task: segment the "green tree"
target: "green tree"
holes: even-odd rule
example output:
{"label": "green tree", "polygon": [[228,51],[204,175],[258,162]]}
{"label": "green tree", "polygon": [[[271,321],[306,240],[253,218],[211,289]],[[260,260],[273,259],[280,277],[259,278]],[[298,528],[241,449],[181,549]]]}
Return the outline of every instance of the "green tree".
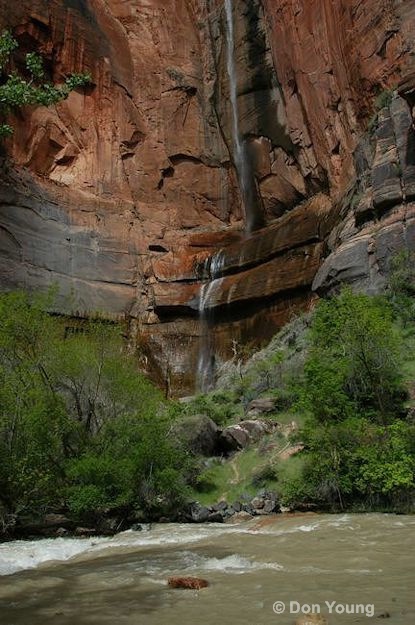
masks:
{"label": "green tree", "polygon": [[[6,30],[0,36],[0,115],[4,118],[11,112],[22,106],[49,106],[67,98],[70,92],[75,89],[90,83],[91,79],[90,74],[70,74],[61,85],[55,85],[45,79],[45,73],[41,57],[33,52],[27,53],[25,61],[25,77],[14,70],[7,72],[14,53],[19,45],[10,32]],[[13,131],[12,127],[3,120],[0,124],[0,138],[11,135]]]}
{"label": "green tree", "polygon": [[51,347],[57,334],[57,324],[42,311],[47,304],[47,298],[35,297],[31,306],[22,292],[0,296],[0,501],[11,514],[25,512],[35,506],[41,510],[54,495],[62,482],[66,454],[65,443],[73,426],[66,413],[63,400],[54,392],[47,363]]}
{"label": "green tree", "polygon": [[409,506],[414,492],[415,458],[415,428],[407,419],[405,403],[407,395],[403,380],[401,333],[395,326],[391,308],[386,298],[352,293],[350,289],[345,289],[336,297],[320,302],[314,314],[309,339],[309,351],[305,366],[303,382],[300,386],[301,406],[308,417],[300,436],[305,446],[303,474],[285,488],[286,503],[295,504],[303,500],[313,501],[320,505],[346,506],[359,505],[368,508]]}
{"label": "green tree", "polygon": [[411,508],[415,484],[415,428],[411,424],[399,419],[388,425],[379,425],[362,417],[351,417],[342,422],[322,425],[309,421],[302,433],[303,440],[306,446],[305,459],[301,477],[294,483],[289,484],[284,493],[285,502],[294,506],[303,501],[313,501],[321,506],[347,507],[356,506],[366,509]]}
{"label": "green tree", "polygon": [[89,320],[84,322],[76,331],[68,335],[63,341],[60,336],[55,342],[48,361],[50,383],[57,394],[64,399],[68,414],[79,423],[87,436],[92,436],[98,433],[106,422],[134,412],[148,411],[155,415],[162,402],[162,397],[150,383],[133,366],[132,358],[126,354],[122,344],[121,327],[100,321]]}
{"label": "green tree", "polygon": [[67,321],[45,313],[51,302],[49,297],[30,297],[23,293],[0,294],[0,507],[4,515],[41,514],[51,507],[69,506],[73,513],[95,519],[108,511],[140,509],[151,515],[169,511],[185,497],[187,475],[191,470],[191,460],[169,433],[174,415],[160,392],[137,370],[134,360],[123,348],[121,328],[117,325],[96,321],[83,322],[74,327],[75,332],[67,333]]}
{"label": "green tree", "polygon": [[338,296],[321,302],[315,313],[310,334],[310,351],[305,367],[305,376],[302,396],[303,405],[316,420],[322,422],[340,421],[360,413],[382,423],[404,413],[405,394],[400,357],[401,349],[399,333],[394,326],[392,312],[384,298],[376,298],[361,294],[353,294],[350,289],[346,289]]}
{"label": "green tree", "polygon": [[69,467],[71,482],[69,489],[69,505],[74,512],[90,518],[95,516],[104,509],[115,510],[120,507],[132,510],[140,510],[147,516],[176,513],[185,499],[187,492],[187,479],[194,467],[194,460],[181,448],[170,434],[172,422],[169,411],[161,410],[158,414],[126,415],[105,424],[100,433],[82,456],[71,461]]}

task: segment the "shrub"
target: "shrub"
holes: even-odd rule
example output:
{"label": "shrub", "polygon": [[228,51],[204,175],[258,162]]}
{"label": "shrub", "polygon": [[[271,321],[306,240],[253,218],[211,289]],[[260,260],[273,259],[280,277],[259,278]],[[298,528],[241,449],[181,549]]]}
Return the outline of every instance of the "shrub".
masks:
{"label": "shrub", "polygon": [[[5,30],[0,36],[0,112],[3,116],[20,107],[29,105],[48,106],[66,98],[72,90],[90,83],[91,77],[87,74],[72,74],[60,85],[55,85],[45,80],[45,73],[41,57],[34,52],[26,53],[25,66],[26,77],[14,70],[8,73],[5,70],[14,52],[18,48],[18,44],[9,31]],[[14,131],[8,123],[0,123],[0,137],[11,135]]]}
{"label": "shrub", "polygon": [[396,318],[401,321],[404,326],[408,326],[415,321],[415,254],[404,250],[392,256],[390,263],[386,291],[386,295]]}
{"label": "shrub", "polygon": [[284,499],[290,503],[308,500],[324,506],[344,507],[358,504],[366,508],[406,507],[414,492],[415,450],[414,428],[406,419],[405,401],[406,393],[403,382],[401,354],[401,338],[394,325],[391,308],[386,299],[354,294],[346,288],[339,296],[320,303],[315,312],[310,334],[310,348],[300,393],[300,406],[309,416],[300,434],[305,447],[303,468],[299,476],[284,485]]}
{"label": "shrub", "polygon": [[252,484],[256,487],[262,487],[266,486],[268,482],[277,480],[277,469],[276,464],[271,461],[259,467],[254,470],[252,476]]}
{"label": "shrub", "polygon": [[242,411],[233,392],[227,391],[215,391],[210,393],[198,395],[189,402],[185,407],[185,413],[189,415],[205,415],[212,419],[218,426],[224,425],[231,420],[241,416]]}
{"label": "shrub", "polygon": [[405,393],[400,358],[400,337],[393,324],[392,312],[384,298],[371,297],[361,294],[354,295],[348,288],[337,297],[321,302],[316,311],[310,334],[311,349],[305,367],[304,385],[302,392],[302,405],[319,422],[341,421],[354,415],[360,414],[385,423],[399,415],[403,417]]}
{"label": "shrub", "polygon": [[0,501],[4,516],[25,513],[40,514],[50,507],[61,507],[67,503],[74,514],[88,518],[122,507],[133,508],[140,507],[152,514],[170,511],[186,493],[186,480],[192,469],[190,460],[169,435],[174,411],[169,411],[159,390],[155,388],[137,371],[134,361],[123,350],[120,327],[102,322],[84,322],[82,333],[65,336],[64,325],[60,319],[49,316],[44,310],[50,302],[49,298],[32,297],[22,293],[0,295]]}

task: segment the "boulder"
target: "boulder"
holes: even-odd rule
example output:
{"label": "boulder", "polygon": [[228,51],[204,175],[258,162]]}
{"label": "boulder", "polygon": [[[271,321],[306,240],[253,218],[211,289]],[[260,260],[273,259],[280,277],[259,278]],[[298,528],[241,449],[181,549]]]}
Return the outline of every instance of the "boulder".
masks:
{"label": "boulder", "polygon": [[25,537],[34,536],[53,537],[58,535],[58,532],[71,531],[75,530],[75,523],[62,514],[54,513],[44,515],[41,519],[26,516],[16,516],[10,515],[5,517],[5,529],[9,530],[13,529],[20,536]]}
{"label": "boulder", "polygon": [[270,421],[260,420],[252,420],[248,419],[241,422],[240,425],[247,431],[250,438],[252,442],[256,442],[261,439],[265,435],[271,433],[274,429],[274,423]]}
{"label": "boulder", "polygon": [[78,526],[75,530],[75,535],[81,537],[85,537],[96,536],[97,534],[97,530],[93,528],[79,527]]}
{"label": "boulder", "polygon": [[211,512],[208,508],[203,506],[198,502],[194,502],[190,507],[190,521],[197,523],[202,523],[207,521],[211,513]]}
{"label": "boulder", "polygon": [[280,506],[278,500],[278,496],[275,492],[264,490],[260,490],[257,494],[250,502],[244,505],[248,510],[252,509],[252,513],[256,515],[266,515],[271,514],[276,512],[280,512]]}
{"label": "boulder", "polygon": [[218,428],[214,421],[205,415],[195,415],[184,419],[176,424],[172,430],[172,436],[182,441],[189,451],[196,455],[200,455],[210,457],[217,453],[218,439],[219,433]]}
{"label": "boulder", "polygon": [[248,404],[247,411],[247,417],[250,419],[256,419],[259,415],[274,412],[277,406],[277,400],[274,398],[258,398],[253,400]]}
{"label": "boulder", "polygon": [[263,511],[267,514],[271,514],[280,511],[280,507],[278,502],[276,500],[270,499],[266,499],[264,503]]}
{"label": "boulder", "polygon": [[224,514],[219,511],[215,512],[210,513],[207,519],[207,522],[216,523],[223,523],[224,521]]}
{"label": "boulder", "polygon": [[151,530],[151,523],[136,523],[130,527],[131,530],[139,532],[144,531],[146,532]]}
{"label": "boulder", "polygon": [[221,449],[225,452],[230,452],[239,450],[245,448],[249,442],[249,438],[248,434],[241,425],[233,425],[224,429],[220,435],[219,440],[219,444]]}
{"label": "boulder", "polygon": [[238,522],[242,522],[250,520],[253,518],[253,515],[248,512],[244,510],[239,511],[241,512],[235,513],[232,517],[231,516],[227,522],[231,523]]}
{"label": "boulder", "polygon": [[223,517],[226,518],[232,517],[235,513],[235,511],[233,508],[233,506],[228,506],[227,509],[222,512]]}
{"label": "boulder", "polygon": [[126,521],[122,515],[118,517],[101,517],[97,523],[97,532],[100,534],[109,535],[113,535],[118,532],[128,528],[129,525]]}
{"label": "boulder", "polygon": [[228,507],[228,505],[226,501],[223,500],[218,503],[211,506],[212,511],[217,512],[224,512]]}
{"label": "boulder", "polygon": [[73,527],[73,522],[64,515],[62,514],[50,513],[43,516],[43,525],[48,528],[54,528],[52,527],[63,528]]}
{"label": "boulder", "polygon": [[237,501],[232,504],[232,509],[233,509],[235,513],[239,513],[242,509],[242,505],[240,501]]}
{"label": "boulder", "polygon": [[208,581],[200,578],[190,577],[170,577],[168,580],[168,585],[170,588],[181,589],[194,589],[198,590],[202,588],[208,587],[209,585]]}
{"label": "boulder", "polygon": [[265,502],[263,497],[259,497],[257,496],[251,500],[251,505],[252,505],[254,509],[260,510],[264,508]]}
{"label": "boulder", "polygon": [[257,513],[251,503],[244,503],[246,504],[242,504],[242,511],[247,513],[252,516],[253,516]]}
{"label": "boulder", "polygon": [[288,506],[281,506],[280,508],[280,512],[283,514],[287,514],[293,512],[293,508],[292,508]]}
{"label": "boulder", "polygon": [[219,437],[219,445],[222,450],[226,452],[236,451],[247,447],[249,444],[257,442],[264,436],[272,432],[274,428],[274,424],[261,420],[244,420],[237,424],[226,427],[221,433]]}

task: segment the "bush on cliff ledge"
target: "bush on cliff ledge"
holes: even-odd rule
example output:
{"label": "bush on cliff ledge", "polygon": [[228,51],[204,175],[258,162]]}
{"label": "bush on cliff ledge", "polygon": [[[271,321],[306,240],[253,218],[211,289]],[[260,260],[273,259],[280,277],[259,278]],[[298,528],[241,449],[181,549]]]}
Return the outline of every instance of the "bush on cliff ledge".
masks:
{"label": "bush on cliff ledge", "polygon": [[[75,89],[90,83],[91,79],[90,74],[72,74],[66,78],[62,84],[56,85],[46,80],[42,58],[34,52],[27,53],[25,57],[25,67],[20,73],[13,66],[13,55],[18,47],[18,43],[9,31],[5,30],[0,36],[0,116],[4,117],[8,114],[23,106],[49,106],[67,98],[70,92]],[[10,125],[2,121],[0,125],[0,138],[11,135],[14,131]]]}

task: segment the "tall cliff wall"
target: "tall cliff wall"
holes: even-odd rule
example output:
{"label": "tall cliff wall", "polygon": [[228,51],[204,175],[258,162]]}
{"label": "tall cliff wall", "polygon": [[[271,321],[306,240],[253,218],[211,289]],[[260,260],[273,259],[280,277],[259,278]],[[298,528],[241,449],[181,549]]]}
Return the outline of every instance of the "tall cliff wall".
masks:
{"label": "tall cliff wall", "polygon": [[175,389],[187,390],[192,386],[202,330],[197,315],[205,258],[220,251],[220,272],[207,304],[215,313],[213,339],[218,356],[228,356],[238,342],[267,339],[293,312],[308,306],[317,292],[329,291],[345,280],[372,291],[381,287],[393,250],[414,245],[415,141],[411,115],[415,100],[415,6],[408,0],[236,0],[233,12],[239,119],[265,227],[247,237],[242,223],[243,207],[236,173],[229,82],[226,63],[227,30],[223,0],[49,0],[23,0],[15,6],[0,0],[0,26],[11,28],[20,44],[20,54],[35,49],[42,54],[50,77],[57,81],[70,72],[90,71],[94,83],[53,108],[26,109],[15,114],[15,136],[5,144],[0,187],[0,276],[2,288],[43,289],[56,282],[59,287],[57,310],[83,316],[99,311],[111,318],[128,318],[132,334],[146,354],[150,366]]}

